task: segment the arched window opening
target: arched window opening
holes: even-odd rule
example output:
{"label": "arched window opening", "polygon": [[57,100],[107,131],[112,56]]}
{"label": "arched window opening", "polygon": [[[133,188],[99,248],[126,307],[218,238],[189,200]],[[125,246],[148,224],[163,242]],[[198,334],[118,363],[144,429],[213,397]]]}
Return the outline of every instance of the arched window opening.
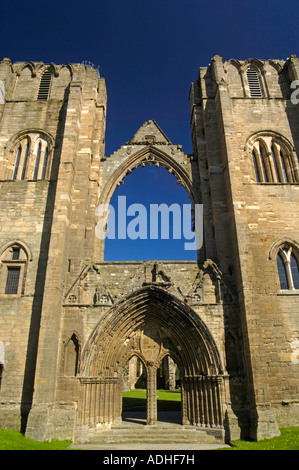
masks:
{"label": "arched window opening", "polygon": [[255,181],[259,183],[269,183],[294,184],[298,183],[298,169],[297,158],[290,146],[286,141],[285,144],[279,136],[275,136],[270,133],[265,132],[262,135],[251,141],[250,147],[255,177]]}
{"label": "arched window opening", "polygon": [[284,182],[288,182],[288,177],[287,170],[285,162],[285,159],[282,151],[280,151],[280,160],[282,168],[284,180]]}
{"label": "arched window opening", "polygon": [[50,89],[52,78],[52,73],[50,69],[48,69],[42,74],[41,78],[38,93],[37,100],[42,101],[47,101],[49,97]]}
{"label": "arched window opening", "polygon": [[278,253],[277,258],[277,263],[278,271],[280,282],[280,286],[281,290],[286,290],[290,287],[288,287],[288,282],[286,268],[284,261],[280,253]]}
{"label": "arched window opening", "polygon": [[37,179],[39,167],[40,160],[41,154],[41,146],[42,146],[41,142],[39,142],[35,165],[33,177],[34,180]]}
{"label": "arched window opening", "polygon": [[266,152],[263,144],[261,142],[259,145],[259,152],[261,160],[262,167],[263,171],[264,181],[267,182],[271,181],[271,174],[269,165],[269,161],[267,157],[267,153]]}
{"label": "arched window opening", "polygon": [[257,154],[255,149],[253,149],[252,154],[253,161],[254,163],[254,167],[255,171],[256,181],[259,182],[263,181],[263,176],[261,175],[260,162]]}
{"label": "arched window opening", "polygon": [[15,160],[13,172],[13,180],[34,180],[34,181],[46,179],[49,172],[49,143],[40,133],[27,133],[18,143],[15,147]]}
{"label": "arched window opening", "polygon": [[8,295],[20,295],[24,294],[25,281],[27,270],[28,258],[27,253],[21,245],[17,244],[12,244],[2,253],[1,260],[0,283],[0,293]]}
{"label": "arched window opening", "polygon": [[65,376],[77,376],[78,371],[79,359],[79,343],[77,338],[75,334],[74,333],[68,342],[65,349],[65,355],[64,372]]}
{"label": "arched window opening", "polygon": [[185,189],[179,185],[175,177],[162,166],[146,165],[134,169],[115,190],[109,206],[110,213],[108,220],[104,259],[108,261],[140,261],[153,259],[158,260],[197,260],[195,237],[192,222],[192,204]]}
{"label": "arched window opening", "polygon": [[277,265],[280,283],[281,290],[299,290],[299,271],[298,254],[296,249],[292,246],[288,245],[283,245],[285,246],[281,246],[277,255]]}
{"label": "arched window opening", "polygon": [[259,98],[263,97],[262,88],[261,89],[260,79],[257,70],[253,67],[249,67],[246,72],[249,88],[250,92],[250,96],[254,98]]}
{"label": "arched window opening", "polygon": [[25,154],[23,166],[21,177],[21,180],[24,180],[25,178],[28,162],[29,153],[30,145],[29,140],[27,143]]}
{"label": "arched window opening", "polygon": [[16,158],[14,169],[13,178],[14,181],[15,179],[16,181],[19,168],[21,155],[22,149],[21,145],[19,145],[18,148]]}
{"label": "arched window opening", "polygon": [[45,179],[47,174],[48,159],[49,151],[47,146],[46,148],[44,158],[42,174],[42,178],[40,179],[44,180]]}
{"label": "arched window opening", "polygon": [[271,150],[272,155],[272,159],[274,166],[275,170],[276,180],[277,182],[281,182],[283,181],[281,177],[281,172],[280,170],[278,161],[276,153],[274,147],[274,146],[272,143]]}

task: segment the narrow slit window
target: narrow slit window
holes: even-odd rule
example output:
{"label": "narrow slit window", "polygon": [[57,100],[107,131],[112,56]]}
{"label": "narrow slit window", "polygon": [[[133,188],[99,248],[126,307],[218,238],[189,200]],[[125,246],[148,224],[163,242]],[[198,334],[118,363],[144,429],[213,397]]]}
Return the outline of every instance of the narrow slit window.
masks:
{"label": "narrow slit window", "polygon": [[17,178],[18,171],[20,162],[22,147],[21,149],[21,145],[20,144],[17,152],[17,154],[15,164],[13,178],[13,180],[16,180]]}
{"label": "narrow slit window", "polygon": [[277,258],[277,263],[278,271],[280,282],[280,286],[281,290],[287,290],[289,289],[287,277],[286,269],[284,261],[281,256],[280,253],[278,253]]}
{"label": "narrow slit window", "polygon": [[38,173],[40,161],[41,151],[41,143],[40,141],[38,148],[36,159],[34,172],[33,177],[33,178],[35,181],[38,177]]}
{"label": "narrow slit window", "polygon": [[6,294],[17,294],[18,292],[19,283],[20,275],[20,268],[18,267],[8,267],[7,278],[5,293]]}
{"label": "narrow slit window", "polygon": [[298,263],[297,259],[294,254],[291,254],[291,261],[290,265],[292,277],[293,281],[294,289],[299,289],[299,272]]}
{"label": "narrow slit window", "polygon": [[20,248],[17,247],[13,247],[12,250],[12,260],[19,260],[20,256]]}
{"label": "narrow slit window", "polygon": [[66,376],[76,376],[78,372],[79,358],[79,343],[75,335],[74,333],[66,346],[65,355],[65,364],[64,371]]}
{"label": "narrow slit window", "polygon": [[255,150],[254,151],[253,149],[252,154],[254,165],[255,173],[256,177],[256,181],[259,182],[261,182],[261,179],[258,166],[257,160],[257,156]]}
{"label": "narrow slit window", "polygon": [[27,144],[25,156],[23,166],[21,178],[21,180],[24,180],[26,175],[27,166],[29,153],[29,141]]}
{"label": "narrow slit window", "polygon": [[259,148],[259,152],[260,154],[262,167],[263,171],[264,179],[265,182],[269,182],[269,177],[266,165],[266,156],[262,145],[260,144]]}
{"label": "narrow slit window", "polygon": [[271,150],[272,154],[272,158],[275,170],[275,171],[277,182],[281,182],[280,172],[279,171],[278,164],[275,151],[273,146],[272,144]]}
{"label": "narrow slit window", "polygon": [[252,67],[248,68],[246,73],[251,97],[261,98],[263,96],[259,77],[258,73],[256,69]]}
{"label": "narrow slit window", "polygon": [[43,167],[42,176],[41,180],[42,179],[43,181],[46,177],[47,169],[48,160],[48,156],[49,152],[48,151],[48,146],[45,151]]}
{"label": "narrow slit window", "polygon": [[280,155],[281,161],[284,177],[286,182],[288,182],[288,178],[287,171],[285,163],[284,155],[283,155],[282,151],[280,151]]}
{"label": "narrow slit window", "polygon": [[42,74],[38,93],[37,100],[42,101],[46,101],[49,99],[49,95],[52,78],[52,74],[50,70],[47,70]]}

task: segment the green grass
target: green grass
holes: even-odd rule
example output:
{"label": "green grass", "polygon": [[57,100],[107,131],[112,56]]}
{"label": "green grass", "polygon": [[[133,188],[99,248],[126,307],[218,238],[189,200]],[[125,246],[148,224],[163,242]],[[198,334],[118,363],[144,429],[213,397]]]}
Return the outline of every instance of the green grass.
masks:
{"label": "green grass", "polygon": [[51,442],[43,442],[35,441],[25,437],[19,432],[17,431],[0,429],[0,450],[65,450],[71,445],[71,441],[68,440],[64,441],[54,440]]}
{"label": "green grass", "polygon": [[[157,390],[157,405],[158,411],[180,411],[181,407],[181,392],[178,390],[173,391],[163,390]],[[146,390],[140,389],[136,389],[128,392],[123,393],[123,412],[134,411],[146,411]]]}
{"label": "green grass", "polygon": [[[6,430],[0,429],[0,450],[67,450],[72,441],[63,441],[53,440],[51,443],[35,441],[25,437],[21,433],[17,431]],[[299,450],[299,427],[293,428],[281,428],[281,436],[271,439],[258,442],[239,441],[233,441],[233,444],[237,447],[226,448],[222,450]]]}
{"label": "green grass", "polygon": [[299,427],[294,427],[290,428],[284,428],[280,429],[282,435],[271,439],[266,439],[262,441],[257,442],[241,441],[242,440],[233,441],[233,443],[236,447],[227,448],[223,450],[299,450]]}

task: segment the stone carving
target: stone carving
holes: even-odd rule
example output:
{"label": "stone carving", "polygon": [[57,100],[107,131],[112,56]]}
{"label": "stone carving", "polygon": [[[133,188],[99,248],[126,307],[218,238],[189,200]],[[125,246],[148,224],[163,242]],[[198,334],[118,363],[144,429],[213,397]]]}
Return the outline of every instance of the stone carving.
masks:
{"label": "stone carving", "polygon": [[142,332],[141,341],[140,340],[141,346],[141,351],[146,361],[150,363],[154,363],[157,359],[160,353],[162,343],[161,339],[161,335],[158,329],[152,328],[147,328]]}
{"label": "stone carving", "polygon": [[103,279],[98,267],[94,265],[89,266],[85,266],[70,289],[67,293],[65,299],[65,304],[80,305],[110,306],[113,304],[113,299],[111,294]]}
{"label": "stone carving", "polygon": [[108,289],[105,285],[106,284],[102,284],[98,286],[97,285],[94,299],[94,304],[97,305],[103,305],[105,306],[114,304],[110,293]]}

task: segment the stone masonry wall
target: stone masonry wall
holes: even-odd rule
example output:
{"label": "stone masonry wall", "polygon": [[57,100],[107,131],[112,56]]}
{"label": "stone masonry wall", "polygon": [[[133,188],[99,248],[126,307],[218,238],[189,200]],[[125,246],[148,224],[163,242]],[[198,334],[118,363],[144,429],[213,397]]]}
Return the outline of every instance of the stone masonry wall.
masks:
{"label": "stone masonry wall", "polygon": [[[200,137],[202,130],[199,126],[199,120],[203,115],[203,125],[207,138],[208,160],[211,165],[216,140],[218,146],[215,150],[222,159],[218,169],[222,174],[229,214],[229,233],[230,251],[242,309],[242,319],[247,370],[251,372],[251,394],[261,417],[258,425],[258,431],[254,430],[252,435],[266,435],[272,425],[266,424],[265,411],[272,403],[272,410],[280,426],[293,425],[298,419],[298,366],[291,361],[293,352],[292,345],[298,338],[298,291],[286,292],[280,290],[275,254],[270,260],[270,251],[274,244],[281,240],[293,240],[298,243],[298,203],[299,191],[298,184],[256,183],[252,156],[247,144],[248,139],[255,133],[268,130],[282,136],[294,145],[298,156],[298,110],[290,101],[289,83],[293,79],[298,59],[293,58],[286,64],[280,61],[232,61],[225,63],[216,55],[210,69],[201,69],[199,81],[192,91],[192,101],[195,105],[194,118],[194,139],[197,144],[199,160],[204,159]],[[245,72],[249,63],[257,68],[264,98],[250,98]],[[220,235],[215,224],[215,235],[220,265],[227,256],[218,241]],[[212,198],[218,191],[211,178],[211,169],[209,182]],[[293,76],[287,75],[291,67]]]}

